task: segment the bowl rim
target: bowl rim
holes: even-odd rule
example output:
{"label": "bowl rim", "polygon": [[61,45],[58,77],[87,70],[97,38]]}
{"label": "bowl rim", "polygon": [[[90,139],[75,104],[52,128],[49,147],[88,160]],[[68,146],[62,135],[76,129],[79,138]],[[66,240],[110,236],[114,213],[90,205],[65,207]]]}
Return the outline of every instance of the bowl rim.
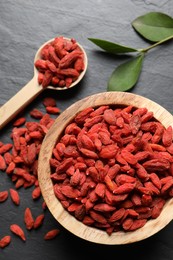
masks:
{"label": "bowl rim", "polygon": [[[56,197],[53,190],[53,184],[50,178],[50,169],[49,160],[51,157],[53,148],[56,143],[58,138],[57,133],[62,133],[63,129],[73,120],[77,113],[90,106],[95,107],[106,104],[111,105],[122,105],[126,106],[131,105],[135,107],[146,107],[148,110],[153,112],[153,116],[166,127],[170,125],[173,127],[173,117],[166,109],[155,102],[145,97],[136,94],[124,92],[101,92],[86,97],[76,102],[70,106],[63,112],[60,114],[46,135],[41,146],[38,163],[38,179],[43,197],[50,211],[56,220],[66,229],[75,235],[85,240],[100,244],[112,245],[127,244],[143,240],[155,234],[165,227],[173,218],[173,210],[171,211],[173,204],[173,198],[168,200],[158,218],[147,221],[147,222],[143,227],[131,232],[123,232],[125,231],[113,232],[110,237],[106,232],[96,228],[87,226],[68,213],[62,206],[58,199]],[[55,129],[58,129],[55,136]]]}

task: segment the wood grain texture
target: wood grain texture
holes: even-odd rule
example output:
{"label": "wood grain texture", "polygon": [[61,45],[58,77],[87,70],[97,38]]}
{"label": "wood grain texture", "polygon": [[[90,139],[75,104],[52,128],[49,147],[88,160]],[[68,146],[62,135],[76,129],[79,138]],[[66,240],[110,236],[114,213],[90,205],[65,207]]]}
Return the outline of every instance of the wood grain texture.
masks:
{"label": "wood grain texture", "polygon": [[73,120],[77,113],[90,106],[95,107],[106,104],[125,105],[125,106],[132,105],[136,107],[145,107],[154,113],[154,117],[166,127],[170,125],[173,127],[173,116],[160,105],[144,97],[130,93],[118,92],[106,92],[104,93],[99,93],[85,98],[75,103],[65,110],[55,121],[55,122],[47,134],[43,142],[39,156],[38,177],[41,190],[45,201],[50,211],[57,221],[68,230],[79,237],[95,243],[106,244],[126,244],[142,240],[153,235],[166,226],[173,218],[173,199],[170,199],[166,204],[161,214],[157,219],[148,221],[144,227],[132,232],[115,232],[110,236],[105,232],[98,229],[86,226],[77,220],[64,209],[54,194],[52,182],[50,178],[50,169],[49,160],[52,155],[52,150],[65,127]]}
{"label": "wood grain texture", "polygon": [[0,130],[8,123],[20,112],[33,100],[43,91],[42,87],[37,84],[37,79],[36,77],[32,77],[34,78],[29,82],[16,94],[0,108]]}

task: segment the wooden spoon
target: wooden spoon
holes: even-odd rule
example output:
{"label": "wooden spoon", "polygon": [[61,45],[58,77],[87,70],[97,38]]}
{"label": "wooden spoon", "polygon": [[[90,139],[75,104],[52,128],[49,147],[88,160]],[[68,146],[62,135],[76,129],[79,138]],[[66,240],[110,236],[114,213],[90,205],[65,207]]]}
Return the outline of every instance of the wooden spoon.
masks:
{"label": "wooden spoon", "polygon": [[[0,130],[9,122],[21,111],[33,100],[44,90],[40,84],[39,86],[38,81],[37,79],[38,75],[38,71],[34,65],[34,75],[32,79],[16,94],[0,108]],[[69,88],[66,87],[62,88],[57,88],[50,86],[47,87],[56,90],[61,90],[68,89],[74,87],[83,77],[86,71],[87,67],[87,56],[85,51],[82,46],[78,43],[77,43],[81,50],[83,51],[84,55],[84,59],[85,67],[77,79],[77,80],[72,83]],[[34,64],[36,60],[40,59],[40,53],[42,48],[46,45],[54,40],[53,38],[42,45],[38,50],[36,54],[34,60]],[[67,38],[66,38],[64,39],[71,40]]]}

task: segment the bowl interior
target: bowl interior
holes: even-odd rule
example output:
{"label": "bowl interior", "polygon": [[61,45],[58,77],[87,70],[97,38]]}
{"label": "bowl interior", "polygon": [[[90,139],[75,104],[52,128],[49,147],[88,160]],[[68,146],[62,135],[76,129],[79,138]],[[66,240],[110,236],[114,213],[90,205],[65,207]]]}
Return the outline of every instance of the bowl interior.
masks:
{"label": "bowl interior", "polygon": [[64,227],[75,235],[81,238],[95,243],[115,245],[118,244],[126,244],[142,240],[148,238],[162,229],[173,219],[173,210],[171,210],[173,205],[173,198],[167,201],[159,217],[148,221],[143,227],[135,231],[129,232],[113,232],[111,236],[110,236],[104,231],[91,227],[85,225],[72,216],[64,209],[59,201],[54,194],[53,185],[50,175],[51,171],[49,161],[52,156],[52,151],[59,137],[62,133],[64,129],[74,118],[77,113],[88,107],[95,107],[103,105],[120,105],[127,106],[131,105],[140,108],[146,107],[150,111],[154,112],[154,118],[160,122],[167,128],[170,124],[173,128],[173,116],[168,111],[158,104],[144,97],[132,93],[116,92],[107,92],[103,93],[99,93],[85,98],[75,103],[65,110],[55,121],[55,122],[48,132],[42,144],[39,157],[38,174],[39,184],[45,201],[50,211],[57,221]]}

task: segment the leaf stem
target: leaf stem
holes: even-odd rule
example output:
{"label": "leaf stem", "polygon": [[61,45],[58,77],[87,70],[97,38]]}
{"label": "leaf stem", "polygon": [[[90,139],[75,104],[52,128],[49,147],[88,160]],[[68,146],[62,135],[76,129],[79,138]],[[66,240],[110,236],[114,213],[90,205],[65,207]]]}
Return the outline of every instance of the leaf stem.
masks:
{"label": "leaf stem", "polygon": [[138,51],[143,52],[147,52],[151,49],[163,43],[172,39],[173,39],[173,35],[172,35],[168,37],[158,42],[157,42],[154,44],[146,48],[141,49]]}

